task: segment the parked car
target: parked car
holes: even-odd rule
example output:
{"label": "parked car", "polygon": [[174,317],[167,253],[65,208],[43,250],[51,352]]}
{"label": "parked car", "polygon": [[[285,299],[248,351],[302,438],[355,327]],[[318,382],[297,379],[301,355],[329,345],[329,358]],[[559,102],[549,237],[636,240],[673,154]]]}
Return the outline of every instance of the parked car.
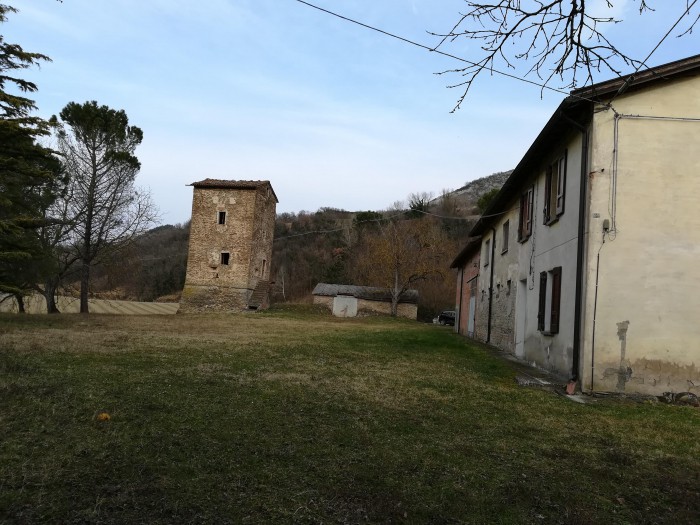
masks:
{"label": "parked car", "polygon": [[438,317],[438,323],[441,325],[446,325],[455,326],[456,311],[442,311]]}

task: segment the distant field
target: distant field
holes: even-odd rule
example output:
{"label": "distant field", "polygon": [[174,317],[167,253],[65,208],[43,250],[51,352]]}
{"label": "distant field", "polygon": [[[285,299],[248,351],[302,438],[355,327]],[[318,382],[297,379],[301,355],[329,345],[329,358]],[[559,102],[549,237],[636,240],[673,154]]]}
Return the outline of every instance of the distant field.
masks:
{"label": "distant field", "polygon": [[338,319],[311,307],[290,307],[252,314],[152,316],[0,315],[0,523],[251,523],[700,524],[700,410],[693,408],[605,399],[582,406],[550,392],[516,386],[510,365],[444,327],[386,318]]}
{"label": "distant field", "polygon": [[[91,313],[122,315],[169,315],[177,313],[179,303],[159,303],[94,299],[89,299],[89,308]],[[44,298],[39,295],[33,295],[24,299],[27,313],[36,314],[46,314],[46,304]],[[79,299],[71,297],[59,296],[57,306],[62,313],[78,313],[80,306]],[[17,303],[12,299],[0,303],[0,312],[17,312]]]}

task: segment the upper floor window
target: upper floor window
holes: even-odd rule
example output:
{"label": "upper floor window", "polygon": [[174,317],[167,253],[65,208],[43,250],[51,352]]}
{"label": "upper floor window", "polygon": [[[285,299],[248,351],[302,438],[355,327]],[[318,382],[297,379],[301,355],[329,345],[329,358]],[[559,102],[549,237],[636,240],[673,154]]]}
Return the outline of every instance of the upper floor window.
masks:
{"label": "upper floor window", "polygon": [[502,243],[502,254],[506,253],[508,251],[509,243],[509,220],[508,220],[503,224],[502,231],[503,238]]}
{"label": "upper floor window", "polygon": [[520,208],[518,230],[518,240],[523,242],[529,238],[532,233],[532,224],[534,200],[534,186],[530,186],[521,196],[520,201]]}
{"label": "upper floor window", "polygon": [[560,215],[564,213],[566,172],[566,162],[567,156],[565,151],[562,156],[557,159],[547,167],[545,183],[545,195],[543,213],[544,211],[544,224],[550,224],[556,221]]}
{"label": "upper floor window", "polygon": [[219,211],[218,214],[218,224],[221,225],[226,224],[226,212],[224,211]]}
{"label": "upper floor window", "polygon": [[229,265],[230,252],[221,252],[220,257],[220,261],[221,265]]}

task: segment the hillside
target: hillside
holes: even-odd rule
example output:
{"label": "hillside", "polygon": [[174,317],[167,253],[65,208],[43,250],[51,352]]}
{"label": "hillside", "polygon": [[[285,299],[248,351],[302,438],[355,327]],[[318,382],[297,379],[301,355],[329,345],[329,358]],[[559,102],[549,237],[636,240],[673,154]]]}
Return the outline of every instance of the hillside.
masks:
{"label": "hillside", "polygon": [[[499,172],[475,180],[468,183],[464,186],[448,193],[448,198],[453,199],[456,204],[456,209],[461,216],[470,217],[476,219],[479,215],[477,204],[478,199],[483,195],[494,189],[500,189],[503,185],[512,171]],[[444,194],[431,201],[431,205],[439,206],[441,201],[445,199]]]}
{"label": "hillside", "polygon": [[[308,298],[313,287],[319,282],[367,285],[356,270],[357,259],[363,257],[362,246],[358,241],[359,229],[364,222],[385,215],[395,216],[400,210],[394,209],[386,212],[341,210],[332,208],[321,208],[315,212],[281,213],[276,217],[271,273],[271,279],[276,282],[275,299],[279,301],[299,300]],[[189,224],[180,225],[164,225],[151,230],[139,238],[113,262],[95,267],[91,289],[92,296],[100,299],[144,301],[164,300],[177,301],[184,283],[188,244]],[[406,213],[414,218],[423,217],[433,222],[444,233],[448,254],[456,253],[478,216],[477,201],[484,194],[495,188],[500,188],[510,172],[501,172],[475,180],[456,190],[443,193],[439,198],[410,203],[414,195],[409,197]],[[421,296],[420,312],[423,319],[431,318],[436,311],[453,307],[454,275],[448,270],[451,260],[442,261],[444,278],[416,284]]]}

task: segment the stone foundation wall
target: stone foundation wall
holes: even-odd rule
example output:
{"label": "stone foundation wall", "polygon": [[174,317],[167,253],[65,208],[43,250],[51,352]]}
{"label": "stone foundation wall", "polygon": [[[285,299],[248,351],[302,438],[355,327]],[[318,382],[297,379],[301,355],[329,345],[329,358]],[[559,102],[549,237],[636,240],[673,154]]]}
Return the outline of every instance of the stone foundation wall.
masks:
{"label": "stone foundation wall", "polygon": [[199,313],[211,311],[233,312],[242,310],[247,308],[248,300],[252,291],[248,289],[222,286],[207,286],[186,284],[183,290],[178,313]]}

